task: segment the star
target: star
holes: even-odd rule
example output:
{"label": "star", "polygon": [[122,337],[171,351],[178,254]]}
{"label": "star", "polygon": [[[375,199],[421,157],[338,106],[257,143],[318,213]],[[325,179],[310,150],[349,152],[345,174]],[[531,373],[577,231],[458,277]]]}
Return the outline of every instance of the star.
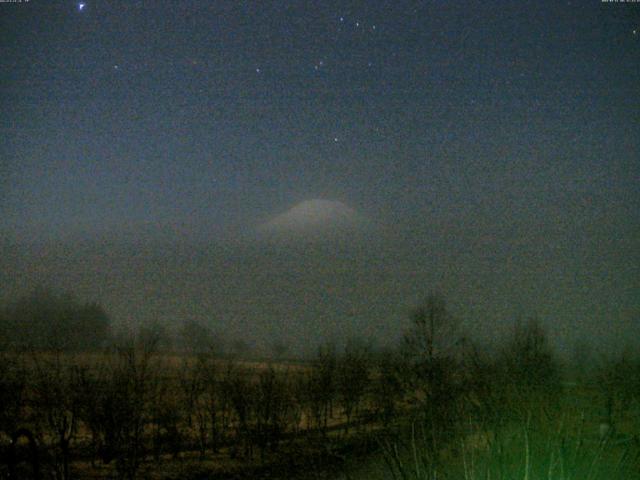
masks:
{"label": "star", "polygon": [[261,69],[259,68],[257,68],[255,69],[256,73],[260,74],[261,73]]}
{"label": "star", "polygon": [[78,4],[78,9],[81,13],[83,11],[86,6],[86,3],[82,2]]}

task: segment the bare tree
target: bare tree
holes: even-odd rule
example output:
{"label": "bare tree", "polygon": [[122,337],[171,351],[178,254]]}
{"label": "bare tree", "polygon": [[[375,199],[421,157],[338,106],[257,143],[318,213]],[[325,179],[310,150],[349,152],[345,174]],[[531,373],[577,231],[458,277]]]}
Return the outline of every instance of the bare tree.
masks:
{"label": "bare tree", "polygon": [[302,420],[305,410],[309,411],[308,402],[309,399],[307,377],[303,372],[294,371],[289,373],[289,387],[291,406],[289,413],[289,420],[288,422],[294,434],[297,435],[302,427]]}
{"label": "bare tree", "polygon": [[309,418],[313,420],[318,431],[324,436],[326,432],[329,420],[332,416],[336,390],[336,369],[337,363],[335,350],[335,346],[331,344],[327,344],[320,347],[308,374],[307,383],[308,406],[310,410],[309,414]]}
{"label": "bare tree", "polygon": [[144,456],[144,431],[149,422],[149,406],[152,396],[155,371],[152,362],[155,351],[155,344],[149,340],[144,342],[120,347],[113,353],[105,356],[95,376],[87,381],[83,390],[85,400],[82,417],[92,433],[94,446],[105,464],[115,460],[118,478],[133,480]]}
{"label": "bare tree", "polygon": [[232,421],[235,426],[235,443],[232,452],[232,456],[237,455],[242,449],[242,454],[249,457],[253,457],[253,438],[251,430],[251,425],[253,421],[256,397],[255,390],[255,386],[251,380],[249,372],[234,365],[229,363],[223,379],[223,388],[225,397],[228,398],[234,417]]}
{"label": "bare tree", "polygon": [[[208,445],[214,453],[217,453],[225,433],[228,429],[230,407],[229,398],[232,382],[223,379],[217,359],[211,353],[199,355],[194,367],[193,374],[197,383],[197,394],[195,398],[195,423],[198,437],[201,459]],[[230,380],[234,365],[230,362],[227,366],[225,377]]]}
{"label": "bare tree", "polygon": [[337,388],[338,398],[344,414],[346,418],[345,427],[345,433],[348,433],[349,428],[354,416],[356,416],[361,403],[369,385],[369,370],[371,359],[370,350],[363,344],[352,339],[347,342],[343,355],[339,360],[337,371]]}
{"label": "bare tree", "polygon": [[482,429],[496,437],[498,431],[507,419],[503,412],[508,399],[506,390],[501,386],[499,364],[493,354],[470,341],[465,341],[463,345],[463,352],[460,372],[460,376],[463,387],[462,391],[463,401],[460,406],[460,415],[465,418],[472,419],[480,425]]}
{"label": "bare tree", "polygon": [[20,355],[7,352],[0,355],[0,432],[4,432],[7,436],[11,436],[20,426],[25,419],[26,413],[24,407],[28,384],[30,379],[29,372],[25,366]]}
{"label": "bare tree", "polygon": [[56,352],[52,358],[44,358],[34,355],[33,359],[35,366],[33,389],[34,398],[32,407],[35,413],[40,434],[40,440],[43,445],[54,442],[47,447],[54,478],[61,480],[69,479],[71,475],[70,468],[71,444],[77,433],[81,408],[80,389],[86,370],[74,364],[70,358],[63,358],[61,352]]}
{"label": "bare tree", "polygon": [[532,318],[524,323],[516,323],[512,334],[500,353],[498,359],[498,369],[502,374],[502,387],[508,390],[504,396],[512,401],[507,406],[511,413],[522,416],[526,416],[535,411],[541,412],[553,407],[560,391],[560,367],[547,340],[546,333],[537,319]]}
{"label": "bare tree", "polygon": [[457,330],[457,321],[449,312],[444,297],[436,293],[431,293],[424,302],[412,312],[410,326],[404,336],[404,359],[407,373],[404,377],[409,384],[409,390],[417,393],[417,400],[428,408],[434,415],[444,418],[444,408],[452,405],[455,389],[453,374],[455,369],[456,351],[461,342]]}
{"label": "bare tree", "polygon": [[149,392],[147,404],[153,440],[154,461],[159,461],[161,455],[167,451],[172,454],[174,459],[179,456],[188,425],[186,421],[188,404],[183,397],[179,382],[176,382],[174,376],[162,376],[155,372],[151,375],[148,388]]}
{"label": "bare tree", "polygon": [[288,415],[291,404],[287,379],[284,373],[278,373],[271,365],[259,374],[256,393],[255,412],[255,424],[253,428],[256,442],[260,450],[261,460],[264,461],[266,447],[269,447],[272,451],[277,449],[287,426]]}
{"label": "bare tree", "polygon": [[559,366],[547,341],[546,333],[537,319],[532,318],[523,323],[516,323],[512,335],[502,351],[501,357],[508,379],[513,383],[523,387],[542,389],[549,387],[555,387],[559,377]]}
{"label": "bare tree", "polygon": [[[37,442],[30,424],[30,411],[27,407],[27,399],[33,378],[32,372],[26,367],[20,354],[6,352],[0,355],[0,439],[8,441],[8,445],[0,444],[0,478],[28,478],[29,472],[23,472],[21,468],[23,463],[30,464],[30,471],[32,478],[39,478],[40,470],[38,448]],[[17,446],[20,438],[26,438],[29,445],[29,451],[26,456],[20,455]]]}
{"label": "bare tree", "polygon": [[374,359],[374,372],[372,380],[372,399],[373,407],[377,416],[383,423],[387,427],[395,415],[397,406],[404,394],[404,390],[399,373],[401,369],[401,363],[397,357],[397,353],[390,351],[386,351],[376,355]]}

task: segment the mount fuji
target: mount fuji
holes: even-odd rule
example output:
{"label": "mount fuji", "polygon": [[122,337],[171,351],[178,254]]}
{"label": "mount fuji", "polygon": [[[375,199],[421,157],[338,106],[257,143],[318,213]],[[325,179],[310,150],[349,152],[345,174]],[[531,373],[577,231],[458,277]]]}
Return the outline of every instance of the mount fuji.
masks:
{"label": "mount fuji", "polygon": [[320,235],[326,233],[350,232],[370,225],[370,221],[354,209],[340,201],[320,199],[312,199],[298,203],[288,210],[259,225],[257,229],[259,233],[281,236],[314,235]]}

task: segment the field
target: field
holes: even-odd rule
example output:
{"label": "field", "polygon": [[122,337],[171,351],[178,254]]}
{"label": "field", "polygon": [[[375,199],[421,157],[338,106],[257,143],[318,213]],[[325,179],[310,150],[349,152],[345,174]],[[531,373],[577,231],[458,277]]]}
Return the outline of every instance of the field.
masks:
{"label": "field", "polygon": [[[363,365],[364,357],[338,360],[332,352],[320,354],[314,362],[256,362],[222,359],[209,355],[182,355],[152,352],[138,346],[100,354],[36,353],[5,353],[2,365],[2,433],[0,445],[6,463],[1,475],[33,476],[36,469],[44,478],[201,478],[204,471],[209,479],[217,475],[255,477],[260,472],[296,470],[299,460],[328,464],[333,446],[362,433],[376,428],[382,413],[374,402],[372,387],[375,383],[376,374]],[[37,455],[30,451],[30,443],[36,444]],[[12,447],[11,435],[17,447]]]}
{"label": "field", "polygon": [[3,352],[0,367],[0,478],[70,479],[74,478],[167,479],[264,478],[520,479],[640,479],[640,363],[628,356],[581,377],[569,378],[544,345],[543,332],[533,326],[516,333],[512,343],[498,353],[482,353],[468,345],[446,354],[429,346],[416,348],[410,340],[403,351],[377,353],[358,343],[347,344],[342,352],[330,346],[320,347],[316,356],[305,361],[260,362],[221,357],[205,352],[197,354],[161,352],[151,344],[132,344],[97,353],[41,352]]}

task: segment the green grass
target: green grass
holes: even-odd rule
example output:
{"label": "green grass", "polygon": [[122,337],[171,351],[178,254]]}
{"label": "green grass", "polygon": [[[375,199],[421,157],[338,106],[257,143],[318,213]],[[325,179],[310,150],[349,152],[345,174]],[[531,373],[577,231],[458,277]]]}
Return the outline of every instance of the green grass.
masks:
{"label": "green grass", "polygon": [[482,447],[467,444],[464,438],[460,440],[459,452],[462,458],[462,469],[459,461],[443,465],[443,472],[451,473],[446,477],[473,480],[479,479],[570,480],[623,479],[640,478],[637,444],[629,437],[606,437],[602,439],[595,435],[587,435],[582,425],[574,426],[568,429],[561,422],[556,432],[549,432],[544,426],[527,424],[513,426],[511,430],[498,432],[495,438]]}
{"label": "green grass", "polygon": [[372,461],[371,465],[354,468],[348,478],[415,480],[453,479],[462,480],[625,480],[640,479],[640,436],[637,419],[638,411],[632,409],[623,416],[609,435],[601,437],[599,430],[601,410],[596,392],[585,389],[565,391],[560,401],[552,407],[522,410],[496,425],[481,424],[470,418],[460,422],[456,431],[435,443],[428,424],[415,421],[395,442],[382,442],[383,450],[381,457]]}

